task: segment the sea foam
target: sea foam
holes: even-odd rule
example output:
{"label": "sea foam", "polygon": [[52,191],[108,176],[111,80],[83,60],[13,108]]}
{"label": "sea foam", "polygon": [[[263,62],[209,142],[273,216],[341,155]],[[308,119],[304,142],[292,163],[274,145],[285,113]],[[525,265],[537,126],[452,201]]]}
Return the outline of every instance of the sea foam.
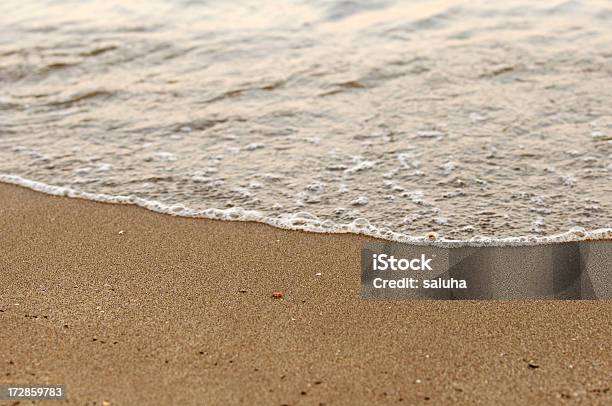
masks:
{"label": "sea foam", "polygon": [[378,228],[371,225],[367,219],[359,218],[350,223],[343,224],[335,223],[329,220],[322,221],[316,216],[308,212],[288,213],[282,214],[278,217],[265,216],[262,212],[254,210],[247,210],[237,207],[227,209],[211,208],[203,210],[195,210],[179,204],[170,205],[130,195],[129,196],[100,194],[85,192],[66,187],[49,185],[44,183],[26,179],[16,175],[0,174],[0,182],[16,185],[51,195],[84,199],[98,202],[118,204],[132,204],[156,212],[175,216],[237,221],[250,221],[263,223],[283,229],[298,230],[320,233],[348,233],[359,234],[392,241],[417,245],[426,245],[442,247],[459,247],[470,246],[474,247],[495,246],[524,246],[579,241],[612,239],[612,228],[605,228],[592,230],[576,227],[564,233],[543,237],[525,236],[498,238],[482,236],[477,236],[467,240],[456,240],[440,238],[433,231],[422,236],[411,236],[395,232],[386,228]]}

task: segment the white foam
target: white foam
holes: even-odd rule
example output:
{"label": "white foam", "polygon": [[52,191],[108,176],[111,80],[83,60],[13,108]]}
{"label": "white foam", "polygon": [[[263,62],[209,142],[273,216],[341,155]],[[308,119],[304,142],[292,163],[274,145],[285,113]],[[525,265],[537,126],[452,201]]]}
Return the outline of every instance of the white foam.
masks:
{"label": "white foam", "polygon": [[417,132],[417,136],[421,138],[441,138],[445,136],[444,132],[433,130],[425,130],[423,131],[419,131]]}
{"label": "white foam", "polygon": [[369,201],[369,199],[365,196],[360,196],[358,197],[352,201],[351,202],[352,205],[356,206],[360,206],[367,205]]}
{"label": "white foam", "polygon": [[255,150],[264,148],[264,144],[260,143],[252,143],[245,146],[244,149],[248,151],[253,151]]}
{"label": "white foam", "polygon": [[278,228],[321,233],[348,233],[359,234],[392,241],[420,245],[430,245],[442,247],[450,247],[471,246],[475,247],[492,246],[519,246],[606,239],[612,240],[612,228],[605,228],[593,230],[586,230],[580,227],[575,227],[564,233],[544,237],[526,236],[499,238],[484,236],[477,236],[467,240],[456,240],[440,238],[433,231],[421,236],[411,236],[393,231],[387,228],[378,228],[374,226],[365,218],[358,218],[352,222],[343,224],[335,223],[329,220],[322,220],[313,214],[306,212],[300,212],[293,214],[285,213],[275,217],[267,216],[256,210],[247,210],[237,207],[226,209],[211,208],[203,210],[194,210],[179,203],[170,205],[129,195],[115,195],[88,193],[65,187],[51,185],[23,178],[16,175],[0,174],[0,182],[17,185],[36,191],[52,195],[84,199],[99,202],[121,204],[133,204],[155,212],[184,217],[204,218],[217,220],[250,221],[264,223]]}
{"label": "white foam", "polygon": [[367,170],[372,168],[375,166],[377,162],[375,161],[362,160],[358,157],[357,157],[353,160],[356,162],[354,166],[345,170],[344,171],[345,174],[351,174]]}
{"label": "white foam", "polygon": [[176,156],[173,153],[162,151],[155,153],[155,156],[161,160],[165,162],[169,161],[173,161],[176,160]]}

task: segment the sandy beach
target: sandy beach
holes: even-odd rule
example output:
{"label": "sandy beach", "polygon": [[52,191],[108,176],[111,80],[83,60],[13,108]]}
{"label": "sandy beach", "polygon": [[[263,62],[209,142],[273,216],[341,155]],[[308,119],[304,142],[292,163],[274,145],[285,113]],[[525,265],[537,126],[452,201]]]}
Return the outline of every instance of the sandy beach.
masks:
{"label": "sandy beach", "polygon": [[[536,2],[353,0],[195,2],[191,0],[122,1],[4,0],[0,3],[0,374],[0,406],[59,404],[96,406],[138,405],[507,405],[612,404],[612,76],[612,3],[598,0]],[[66,389],[66,399],[48,399]]]}
{"label": "sandy beach", "polygon": [[[359,251],[365,237],[353,235],[327,235],[283,230],[260,224],[182,218],[154,213],[134,206],[105,204],[46,195],[14,186],[0,184],[0,276],[0,383],[48,383],[68,385],[68,404],[89,405],[174,404],[358,405],[363,404],[552,404],[569,403],[607,404],[611,403],[612,346],[610,342],[612,301],[455,302],[451,301],[369,301],[361,299]],[[272,298],[273,292],[283,292],[283,299]]]}

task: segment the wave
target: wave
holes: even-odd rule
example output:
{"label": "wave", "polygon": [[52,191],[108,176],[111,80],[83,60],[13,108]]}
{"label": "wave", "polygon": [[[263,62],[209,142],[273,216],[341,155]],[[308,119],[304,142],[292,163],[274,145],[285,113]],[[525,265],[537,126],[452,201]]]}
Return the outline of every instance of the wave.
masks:
{"label": "wave", "polygon": [[82,199],[105,203],[122,204],[132,204],[155,212],[177,216],[232,221],[253,221],[284,229],[321,233],[346,233],[359,234],[395,242],[451,248],[458,247],[480,247],[525,246],[594,240],[612,240],[612,228],[603,228],[588,230],[581,227],[575,227],[563,233],[547,236],[522,236],[499,238],[484,236],[476,236],[467,240],[460,240],[440,238],[434,233],[418,236],[412,236],[395,232],[386,228],[378,228],[372,225],[364,218],[357,219],[350,223],[336,223],[330,220],[321,221],[318,217],[307,212],[285,213],[277,217],[267,216],[258,210],[247,210],[237,207],[226,209],[210,208],[203,210],[195,210],[178,203],[170,205],[132,195],[114,195],[85,192],[66,187],[52,185],[9,174],[0,174],[0,182],[16,185],[51,195]]}

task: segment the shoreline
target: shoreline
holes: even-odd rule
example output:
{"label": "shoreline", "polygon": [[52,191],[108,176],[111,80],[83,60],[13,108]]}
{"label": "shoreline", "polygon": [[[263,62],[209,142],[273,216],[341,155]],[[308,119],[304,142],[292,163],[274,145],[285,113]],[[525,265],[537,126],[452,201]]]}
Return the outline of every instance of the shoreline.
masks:
{"label": "shoreline", "polygon": [[239,208],[223,209],[212,208],[197,212],[180,204],[169,205],[133,196],[99,194],[80,191],[66,187],[56,186],[24,178],[20,176],[0,173],[0,183],[13,185],[54,196],[76,198],[100,203],[132,205],[157,213],[180,217],[213,220],[253,222],[291,231],[302,231],[323,234],[353,234],[398,243],[446,248],[481,247],[523,247],[587,241],[612,241],[612,227],[588,230],[582,227],[575,227],[562,233],[540,236],[531,235],[510,237],[476,236],[469,239],[456,240],[440,238],[436,232],[425,233],[420,236],[413,236],[377,228],[373,226],[365,219],[357,219],[352,223],[336,224],[332,227],[327,227],[319,219],[313,220],[308,212],[296,213],[286,218],[274,217],[265,217],[260,211]]}
{"label": "shoreline", "polygon": [[[4,282],[0,285],[0,344],[0,383],[50,383],[67,385],[69,404],[327,404],[545,404],[572,403],[607,404],[612,398],[609,377],[612,370],[610,335],[612,301],[374,301],[361,299],[360,256],[361,243],[375,239],[356,234],[322,234],[286,230],[259,223],[198,219],[160,214],[132,205],[102,204],[86,200],[52,196],[12,185],[0,184],[1,269]],[[271,296],[282,291],[282,300]]]}

